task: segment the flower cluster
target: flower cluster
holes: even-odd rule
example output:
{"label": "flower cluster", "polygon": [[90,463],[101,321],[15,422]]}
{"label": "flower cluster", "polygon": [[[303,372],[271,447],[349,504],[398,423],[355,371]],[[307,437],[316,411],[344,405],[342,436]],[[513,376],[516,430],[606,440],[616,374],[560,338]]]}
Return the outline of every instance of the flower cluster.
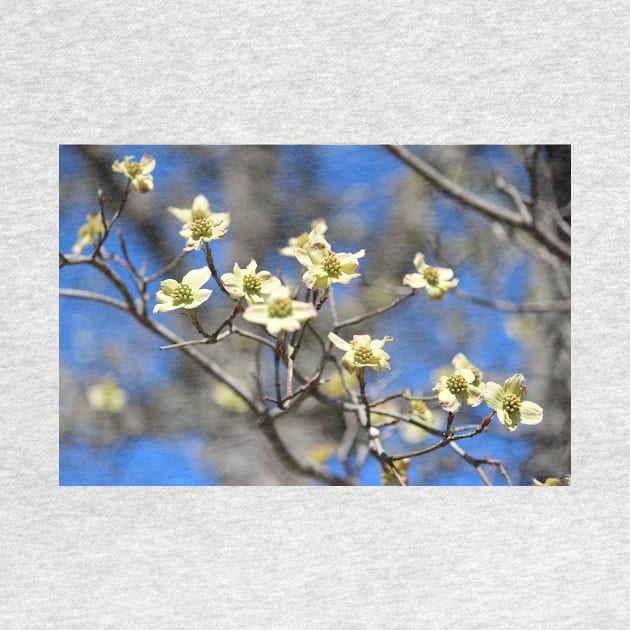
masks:
{"label": "flower cluster", "polygon": [[[279,250],[280,255],[295,257],[295,253],[296,249],[303,248],[308,245],[310,232],[304,232],[296,237],[289,238],[287,245]],[[325,234],[328,228],[328,227],[324,219],[318,218],[311,222],[311,231],[321,235]]]}
{"label": "flower cluster", "polygon": [[[279,250],[281,255],[294,257],[303,268],[302,281],[306,289],[306,301],[298,300],[299,290],[293,291],[269,271],[259,270],[254,258],[242,269],[236,261],[231,271],[218,277],[208,245],[206,253],[208,266],[188,271],[180,281],[169,279],[161,281],[153,313],[166,312],[181,308],[193,310],[208,300],[213,291],[202,288],[212,275],[232,300],[239,302],[231,317],[237,317],[242,301],[247,305],[241,316],[247,321],[265,327],[268,334],[278,338],[278,345],[284,344],[283,333],[295,333],[309,320],[315,317],[328,296],[328,289],[334,284],[347,284],[361,275],[358,271],[360,259],[366,255],[363,249],[352,253],[335,251],[326,237],[328,226],[322,218],[312,222],[310,231],[289,239],[287,245]],[[461,352],[452,358],[453,371],[440,376],[432,390],[440,406],[450,413],[457,413],[463,405],[476,407],[483,402],[496,412],[498,420],[511,432],[520,424],[536,424],[542,420],[543,410],[538,404],[525,400],[527,389],[524,376],[518,373],[507,379],[503,385],[483,381],[483,372]],[[368,334],[355,335],[348,341],[330,331],[327,339],[344,353],[340,362],[355,381],[354,385],[341,379],[335,386],[334,392],[342,392],[358,383],[365,397],[365,370],[390,371],[390,355],[382,348],[393,337],[374,339]],[[203,245],[225,237],[231,220],[228,212],[214,213],[205,195],[197,194],[189,208],[167,207],[167,211],[181,223],[179,234],[186,239],[185,251],[200,250]],[[440,300],[459,283],[452,269],[427,264],[423,252],[417,252],[412,260],[417,272],[404,275],[403,284],[415,290],[424,289],[431,300]],[[427,429],[439,426],[438,420],[423,398],[413,398],[408,390],[404,397],[409,402],[411,422],[397,423],[403,438],[410,442],[422,440],[430,434]],[[124,174],[137,191],[147,192],[153,189],[154,158],[145,155],[138,163],[128,156],[112,165],[113,170]],[[105,232],[101,214],[87,215],[87,223],[79,229],[79,239],[72,249],[75,254],[96,242]],[[384,465],[383,484],[397,484],[406,480],[409,461],[404,459],[396,463],[396,471]],[[368,439],[377,438],[380,430],[371,425]],[[231,404],[225,391],[220,394],[223,407]],[[382,416],[382,425],[392,424],[387,416]],[[381,421],[376,408],[373,414],[377,425]]]}
{"label": "flower cluster", "polygon": [[[356,271],[359,265],[359,259],[366,254],[363,249],[353,254],[349,253],[340,253],[334,252],[330,244],[323,235],[327,229],[326,223],[320,220],[314,224],[312,231],[306,237],[302,235],[293,241],[294,245],[292,254],[306,270],[303,275],[302,280],[309,289],[327,289],[332,283],[348,284],[351,280],[360,276]],[[289,247],[280,250],[287,255],[292,246],[289,240]]]}

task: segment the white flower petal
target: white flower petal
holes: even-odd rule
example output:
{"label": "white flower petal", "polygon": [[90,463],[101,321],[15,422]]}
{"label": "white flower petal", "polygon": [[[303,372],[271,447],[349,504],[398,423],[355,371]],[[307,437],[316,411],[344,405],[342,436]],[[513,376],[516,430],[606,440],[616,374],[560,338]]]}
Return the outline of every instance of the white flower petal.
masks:
{"label": "white flower petal", "polygon": [[498,413],[503,407],[503,402],[505,397],[505,393],[503,389],[499,384],[492,382],[487,382],[485,385],[483,397],[485,404],[492,409],[496,410]]}
{"label": "white flower petal", "polygon": [[243,315],[244,319],[251,322],[260,324],[265,325],[270,318],[269,315],[269,309],[267,304],[261,304],[257,305],[251,305],[244,311]]}
{"label": "white flower petal", "polygon": [[352,347],[351,344],[340,337],[333,332],[330,332],[328,335],[329,340],[338,348],[347,351],[351,351]]}
{"label": "white flower petal", "polygon": [[540,423],[543,418],[543,409],[536,403],[529,401],[523,401],[520,408],[521,424],[532,425]]}
{"label": "white flower petal", "polygon": [[194,269],[188,272],[182,279],[182,284],[187,284],[194,293],[209,280],[211,276],[211,273],[208,267],[201,267],[203,268]]}

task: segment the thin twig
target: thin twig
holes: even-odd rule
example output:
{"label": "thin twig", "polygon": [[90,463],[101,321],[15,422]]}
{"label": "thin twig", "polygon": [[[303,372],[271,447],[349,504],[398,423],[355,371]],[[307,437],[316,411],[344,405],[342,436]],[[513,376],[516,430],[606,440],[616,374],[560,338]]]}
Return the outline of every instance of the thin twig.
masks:
{"label": "thin twig", "polygon": [[204,242],[204,251],[206,259],[207,264],[211,272],[213,278],[218,286],[225,294],[229,296],[229,293],[225,287],[219,276],[214,263],[212,252],[209,242]]}
{"label": "thin twig", "polygon": [[[120,217],[126,205],[131,188],[131,180],[128,178],[126,186],[121,196],[118,209],[117,210],[109,223],[107,221],[103,220],[104,230],[103,236],[101,237],[96,245],[92,254],[92,258],[95,259],[99,256],[101,249],[109,235],[113,227]],[[105,218],[104,209],[104,203],[105,201],[103,196],[99,194],[99,202],[101,209],[101,214],[102,218]]]}
{"label": "thin twig", "polygon": [[448,196],[488,218],[505,225],[517,227],[529,232],[552,253],[567,262],[571,259],[570,247],[559,239],[556,235],[544,229],[536,223],[527,224],[520,214],[497,205],[457,184],[419,157],[404,147],[395,145],[385,145],[386,149]]}
{"label": "thin twig", "polygon": [[495,184],[498,189],[506,194],[512,201],[523,219],[524,225],[528,226],[533,223],[533,219],[519,191],[512,185],[508,183],[503,176],[498,176],[496,179]]}
{"label": "thin twig", "polygon": [[397,299],[385,306],[356,317],[350,318],[336,324],[333,329],[335,332],[344,328],[361,322],[378,315],[386,312],[392,309],[416,294],[417,290],[412,290],[411,292]]}
{"label": "thin twig", "polygon": [[156,280],[167,273],[172,269],[176,267],[179,262],[190,252],[186,250],[183,250],[171,261],[164,267],[158,271],[151,275],[145,278],[146,285]]}
{"label": "thin twig", "polygon": [[274,354],[274,380],[276,395],[276,404],[280,409],[284,409],[284,405],[282,399],[282,394],[280,380],[280,366],[281,358],[284,352],[284,344],[282,338],[277,338]]}
{"label": "thin twig", "polygon": [[571,301],[567,299],[548,302],[528,302],[516,303],[490,299],[473,295],[457,287],[452,290],[455,296],[463,300],[500,311],[516,313],[538,313],[555,311],[566,312],[571,311]]}
{"label": "thin twig", "polygon": [[483,464],[496,466],[499,471],[506,481],[507,485],[512,486],[511,480],[501,461],[492,459],[478,458],[471,456],[457,444],[451,442],[449,445],[459,456],[472,466],[473,466],[485,485],[490,486],[494,485],[490,481],[482,467]]}

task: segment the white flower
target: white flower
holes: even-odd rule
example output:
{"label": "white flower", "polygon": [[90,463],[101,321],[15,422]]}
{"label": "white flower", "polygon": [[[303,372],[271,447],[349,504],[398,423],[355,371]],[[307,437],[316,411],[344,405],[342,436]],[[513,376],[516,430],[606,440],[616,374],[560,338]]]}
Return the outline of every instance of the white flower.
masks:
{"label": "white flower", "polygon": [[296,237],[289,238],[287,245],[279,250],[280,255],[295,257],[295,252],[296,248],[304,248],[308,246],[310,234],[314,233],[322,237],[327,230],[327,225],[324,219],[318,218],[311,223],[311,233],[305,232]]}
{"label": "white flower", "polygon": [[210,270],[206,267],[189,271],[183,278],[181,284],[172,278],[161,282],[161,290],[156,293],[157,302],[152,313],[166,312],[179,308],[194,309],[207,300],[213,291],[201,288],[209,279],[211,275]]}
{"label": "white flower", "polygon": [[359,259],[366,254],[363,249],[353,254],[349,253],[336,253],[329,249],[311,249],[310,250],[300,249],[295,250],[297,259],[303,266],[308,267],[302,278],[305,285],[310,289],[325,289],[334,283],[348,284],[351,280],[360,276],[361,274],[355,273],[359,265]]}
{"label": "white flower", "polygon": [[538,404],[525,400],[527,388],[523,374],[516,374],[506,380],[503,387],[493,382],[486,383],[483,396],[485,404],[496,411],[499,420],[509,431],[514,431],[520,423],[530,425],[541,423],[543,416],[543,409]]}
{"label": "white flower", "polygon": [[274,336],[280,335],[283,331],[292,332],[298,330],[303,322],[317,315],[315,308],[313,304],[292,300],[289,288],[282,285],[275,288],[270,295],[266,303],[262,304],[252,304],[245,310],[243,317],[248,321],[266,326],[268,333]]}
{"label": "white flower", "polygon": [[180,231],[180,235],[187,239],[184,251],[200,250],[203,242],[207,242],[223,238],[228,231],[223,225],[223,219],[216,219],[214,214],[213,216],[195,219],[192,223],[188,224]]}
{"label": "white flower", "polygon": [[403,279],[403,284],[407,285],[414,289],[425,288],[425,289],[431,300],[442,299],[449,289],[456,287],[459,279],[453,278],[453,269],[430,266],[425,263],[424,255],[420,252],[415,255],[413,263],[419,273],[406,274]]}
{"label": "white flower", "polygon": [[84,249],[90,245],[94,245],[98,238],[105,233],[105,228],[103,224],[101,214],[101,213],[87,214],[87,223],[82,225],[78,231],[78,236],[79,238],[72,248],[73,254],[80,254]]}
{"label": "white flower", "polygon": [[437,393],[439,401],[442,407],[449,412],[456,413],[462,404],[466,404],[472,407],[476,407],[481,403],[482,397],[482,392],[479,388],[474,386],[475,376],[472,370],[465,368],[457,369],[451,376],[442,375],[432,390]]}
{"label": "white flower", "polygon": [[264,296],[270,295],[273,290],[281,284],[280,280],[267,271],[261,271],[256,274],[257,262],[252,259],[245,269],[241,269],[237,262],[234,264],[233,273],[225,273],[220,277],[231,298],[237,300],[244,296],[249,304],[258,303],[263,303],[265,300]]}
{"label": "white flower", "polygon": [[230,224],[230,213],[215,213],[211,212],[210,205],[207,198],[203,194],[199,194],[194,198],[191,208],[183,209],[168,206],[167,210],[181,222],[184,227],[192,223],[198,219],[209,218],[216,224],[219,220],[222,228],[228,228]]}
{"label": "white flower", "polygon": [[112,170],[126,175],[131,181],[135,189],[142,193],[153,191],[153,176],[149,174],[154,170],[156,163],[155,159],[148,155],[144,155],[139,162],[132,161],[132,156],[126,156],[122,162],[116,160],[112,166]]}
{"label": "white flower", "polygon": [[391,336],[385,336],[382,340],[374,339],[373,341],[369,335],[354,335],[351,342],[346,341],[331,331],[327,337],[336,347],[345,351],[341,361],[346,370],[351,373],[358,369],[369,367],[379,371],[385,371],[390,370],[389,360],[390,356],[382,349],[385,343],[393,339]]}

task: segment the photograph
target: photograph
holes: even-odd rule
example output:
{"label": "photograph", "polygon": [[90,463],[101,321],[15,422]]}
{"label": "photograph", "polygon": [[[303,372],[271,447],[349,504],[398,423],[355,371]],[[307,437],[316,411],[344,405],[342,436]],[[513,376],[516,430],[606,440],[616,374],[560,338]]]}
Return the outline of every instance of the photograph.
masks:
{"label": "photograph", "polygon": [[61,144],[59,152],[59,486],[569,486],[571,477],[571,145],[288,145],[123,145]]}

